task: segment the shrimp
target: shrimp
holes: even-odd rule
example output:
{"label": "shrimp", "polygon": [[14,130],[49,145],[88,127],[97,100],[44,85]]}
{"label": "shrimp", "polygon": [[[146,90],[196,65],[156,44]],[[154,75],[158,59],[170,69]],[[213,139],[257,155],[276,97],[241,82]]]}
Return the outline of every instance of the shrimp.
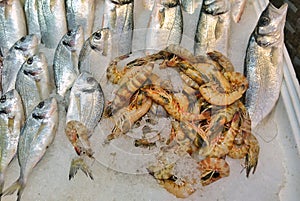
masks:
{"label": "shrimp", "polygon": [[199,165],[199,169],[201,173],[201,182],[203,186],[209,185],[210,184],[224,177],[225,177],[229,176],[230,172],[230,170],[229,166],[225,160],[221,158],[214,158],[208,157],[198,163]]}
{"label": "shrimp", "polygon": [[125,59],[129,57],[129,54],[125,54],[127,55],[124,55],[117,57],[113,60],[112,60],[107,68],[106,73],[107,79],[114,84],[117,84],[121,78],[125,73],[125,70],[118,70],[117,65],[120,61]]}
{"label": "shrimp", "polygon": [[234,67],[230,60],[224,55],[220,52],[216,51],[211,51],[213,52],[208,52],[207,54],[211,59],[219,64],[222,68],[221,72],[222,71],[227,72],[232,72],[234,71]]}
{"label": "shrimp", "polygon": [[183,181],[179,182],[175,180],[175,181],[172,179],[165,179],[163,180],[157,180],[159,184],[169,192],[176,196],[178,198],[186,198],[195,192],[197,190],[191,185],[193,184],[188,183]]}

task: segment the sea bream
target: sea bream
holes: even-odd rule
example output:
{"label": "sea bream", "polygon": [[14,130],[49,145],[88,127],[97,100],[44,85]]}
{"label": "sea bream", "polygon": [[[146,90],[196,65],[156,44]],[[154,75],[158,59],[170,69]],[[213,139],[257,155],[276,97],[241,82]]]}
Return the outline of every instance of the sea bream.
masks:
{"label": "sea bream", "polygon": [[28,31],[28,34],[35,34],[40,40],[41,36],[41,33],[38,16],[38,9],[37,0],[25,0],[24,5],[24,9],[26,18],[26,22]]}
{"label": "sea bream", "polygon": [[216,50],[220,52],[225,55],[227,55],[228,47],[229,34],[230,24],[230,4],[229,0],[204,0],[202,6],[198,23],[195,36],[194,53],[196,55],[206,55],[207,52],[211,52]]}
{"label": "sea bream", "polygon": [[26,62],[24,62],[22,66],[17,75],[16,84],[16,89],[19,93],[21,97],[23,103],[25,115],[26,117],[31,113],[35,106],[43,100],[49,97],[52,91],[52,87],[51,80],[49,75],[48,64],[44,53],[41,52],[38,54],[28,58]]}
{"label": "sea bream", "polygon": [[[0,193],[2,193],[5,178],[5,174],[8,166],[16,154],[19,138],[20,132],[24,122],[24,115],[22,103],[21,99],[17,91],[13,89],[2,95],[0,99],[0,144],[1,144],[0,149]],[[1,196],[0,199],[1,201]]]}
{"label": "sea bream", "polygon": [[269,114],[275,105],[279,97],[283,76],[283,62],[284,28],[288,6],[285,2],[279,9],[270,3],[269,3],[265,10],[263,11],[249,40],[245,59],[244,72],[249,82],[249,87],[246,93],[245,100],[245,104],[249,112],[252,122],[252,126],[253,128],[263,119]]}
{"label": "sea bream", "polygon": [[18,0],[3,0],[1,1],[0,2],[0,47],[5,55],[12,45],[22,37],[27,34],[27,30],[24,11],[21,2]]}
{"label": "sea bream", "polygon": [[39,41],[37,36],[33,34],[28,35],[24,36],[13,45],[5,57],[3,61],[2,80],[2,85],[3,93],[15,88],[15,83],[17,75],[18,72],[24,62],[30,57],[31,57],[37,53],[39,48]]}
{"label": "sea bream", "polygon": [[95,10],[96,4],[95,0],[67,0],[65,1],[66,7],[66,14],[67,24],[68,30],[76,29],[79,24],[83,29],[85,39],[89,37],[92,33],[93,29],[95,14]]}
{"label": "sea bream", "polygon": [[72,86],[76,79],[79,74],[78,66],[79,54],[84,42],[83,30],[81,26],[77,26],[77,27],[73,29],[68,31],[62,38],[59,43],[55,51],[53,64],[54,74],[55,81],[57,94],[64,97],[66,93]]}
{"label": "sea bream", "polygon": [[92,179],[93,179],[91,171],[87,165],[86,165],[84,160],[86,156],[92,158],[93,158],[93,152],[90,145],[89,139],[93,133],[94,130],[101,118],[104,110],[104,106],[105,102],[104,95],[101,86],[93,76],[86,72],[82,72],[79,76],[75,82],[71,90],[70,97],[70,101],[66,117],[66,125],[65,132],[68,138],[72,144],[79,158],[73,159],[70,168],[69,179],[74,177],[78,169],[80,169],[87,175]]}
{"label": "sea bream", "polygon": [[33,169],[42,158],[46,152],[47,148],[51,145],[54,139],[56,132],[58,124],[58,111],[57,102],[55,98],[49,98],[39,103],[34,109],[31,114],[27,118],[23,127],[20,134],[17,152],[18,159],[20,167],[20,175],[18,179],[9,187],[2,193],[1,192],[1,196],[13,194],[17,190],[17,201],[21,200],[21,197],[27,182],[29,176]]}

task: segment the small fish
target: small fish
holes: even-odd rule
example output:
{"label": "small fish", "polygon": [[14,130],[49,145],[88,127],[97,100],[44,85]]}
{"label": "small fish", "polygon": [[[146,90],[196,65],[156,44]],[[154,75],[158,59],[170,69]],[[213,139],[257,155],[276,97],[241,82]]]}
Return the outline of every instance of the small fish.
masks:
{"label": "small fish", "polygon": [[237,23],[239,22],[244,11],[247,1],[248,0],[231,0],[231,14],[234,22]]}
{"label": "small fish", "polygon": [[51,93],[52,89],[48,68],[48,64],[44,53],[40,53],[28,58],[26,62],[24,62],[21,68],[18,73],[16,81],[16,89],[19,93],[22,99],[25,115],[26,117],[31,113],[35,106],[39,104],[43,100],[49,97]]}
{"label": "small fish", "polygon": [[[2,193],[3,185],[4,185],[5,173],[8,166],[16,154],[20,132],[24,122],[24,115],[22,103],[21,98],[16,90],[13,89],[2,95],[0,99],[0,131],[1,129],[0,140],[1,145],[0,148],[0,194]],[[1,201],[1,196],[0,199]]]}
{"label": "small fish", "polygon": [[71,90],[70,97],[70,101],[66,117],[66,127],[65,132],[68,138],[72,144],[76,152],[80,157],[73,159],[72,163],[70,168],[69,179],[72,179],[75,175],[78,169],[80,169],[87,175],[92,179],[93,179],[91,171],[87,165],[85,164],[84,157],[88,157],[93,158],[93,152],[90,146],[89,138],[93,133],[94,129],[102,117],[105,103],[104,96],[101,86],[93,76],[86,72],[82,72],[79,76],[75,82]]}
{"label": "small fish", "polygon": [[283,56],[284,34],[284,27],[286,19],[286,15],[288,6],[285,2],[279,9],[270,3],[269,3],[265,10],[263,11],[249,40],[245,59],[244,72],[249,82],[249,87],[246,93],[245,100],[245,106],[247,107],[252,123],[252,127],[255,128],[259,122],[269,114],[274,107],[279,97],[283,76]]}
{"label": "small fish", "polygon": [[41,38],[43,45],[44,43],[47,48],[56,48],[56,47],[63,36],[67,31],[66,13],[65,6],[65,1],[59,0],[39,0],[38,3],[38,16],[41,32]]}
{"label": "small fish", "polygon": [[115,51],[113,57],[126,54],[131,53],[132,49],[132,42],[134,23],[133,13],[134,7],[134,0],[105,0],[105,5],[104,9],[103,22],[102,28],[107,28],[112,31],[113,39],[113,43]]}
{"label": "small fish", "polygon": [[24,8],[26,19],[27,26],[28,32],[28,34],[35,34],[40,40],[41,36],[41,33],[38,16],[38,1],[36,0],[25,0],[24,4]]}
{"label": "small fish", "polygon": [[208,52],[214,51],[216,50],[220,52],[226,56],[228,49],[229,32],[230,24],[230,4],[229,0],[204,0],[200,14],[195,36],[194,53],[196,55],[204,55]]}
{"label": "small fish", "polygon": [[24,36],[13,45],[5,57],[3,61],[2,81],[2,85],[3,93],[15,88],[15,83],[17,75],[18,72],[22,65],[27,59],[27,58],[31,57],[37,53],[39,48],[39,41],[36,35],[31,34],[29,35]]}
{"label": "small fish", "polygon": [[95,0],[67,0],[65,1],[66,7],[66,15],[68,30],[76,29],[79,24],[83,29],[84,34],[84,38],[87,39],[92,33],[94,23],[95,13],[95,8],[96,4]]}
{"label": "small fish", "polygon": [[148,28],[146,36],[146,49],[162,49],[172,44],[180,44],[182,38],[183,28],[183,18],[179,0],[156,0],[154,7],[152,11],[150,19],[148,23]]}
{"label": "small fish", "polygon": [[0,3],[0,47],[5,55],[12,45],[22,37],[27,34],[27,30],[24,11],[22,6],[19,0],[2,0]]}
{"label": "small fish", "polygon": [[18,201],[20,200],[25,187],[29,176],[33,169],[36,165],[42,158],[53,141],[55,136],[58,124],[58,113],[57,102],[55,98],[49,98],[39,103],[28,117],[22,129],[20,134],[17,152],[18,159],[20,167],[20,175],[18,179],[0,195],[11,195],[17,190]]}
{"label": "small fish", "polygon": [[81,26],[77,26],[76,28],[69,31],[63,36],[58,45],[55,52],[53,64],[55,83],[57,92],[60,96],[64,97],[66,93],[72,86],[76,79],[79,74],[78,67],[79,54],[84,42],[83,30]]}

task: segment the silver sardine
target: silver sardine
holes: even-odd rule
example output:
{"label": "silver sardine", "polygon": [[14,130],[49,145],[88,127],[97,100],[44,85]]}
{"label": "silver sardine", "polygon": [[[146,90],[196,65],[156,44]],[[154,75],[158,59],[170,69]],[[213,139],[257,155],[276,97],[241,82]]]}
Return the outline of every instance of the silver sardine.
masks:
{"label": "silver sardine", "polygon": [[148,28],[146,36],[146,49],[162,49],[172,44],[180,44],[182,38],[183,28],[183,18],[179,0],[156,0],[151,15],[148,25]]}
{"label": "silver sardine", "polygon": [[53,65],[56,88],[57,94],[64,97],[66,93],[72,86],[76,79],[79,74],[78,67],[79,54],[84,42],[83,30],[81,26],[77,26],[76,28],[69,31],[63,36],[58,45],[55,52],[54,57]]}
{"label": "silver sardine", "polygon": [[67,31],[66,13],[65,6],[65,1],[61,0],[39,0],[38,3],[38,16],[41,32],[41,38],[43,45],[44,43],[47,48],[56,48],[59,42],[63,36]]}
{"label": "silver sardine", "polygon": [[[13,89],[2,95],[0,99],[0,144],[1,142],[0,151],[0,194],[2,193],[5,177],[5,173],[9,164],[12,160],[17,152],[17,148],[19,139],[20,132],[24,122],[24,115],[22,103],[21,99],[17,91]],[[0,199],[1,201],[1,196]]]}
{"label": "silver sardine", "polygon": [[39,103],[28,117],[21,131],[19,139],[17,154],[20,167],[20,175],[18,179],[9,187],[4,191],[1,195],[8,195],[13,194],[16,190],[18,191],[17,196],[18,196],[17,200],[20,200],[25,187],[29,176],[36,164],[41,160],[45,153],[47,149],[53,141],[55,136],[58,124],[58,113],[57,102],[55,98],[49,98]]}
{"label": "silver sardine", "polygon": [[68,138],[72,144],[76,152],[80,157],[79,159],[74,159],[71,166],[69,175],[69,179],[75,176],[78,169],[80,169],[92,178],[93,178],[88,166],[84,162],[83,157],[87,156],[93,158],[93,152],[90,146],[89,138],[93,133],[95,127],[96,127],[102,116],[104,108],[104,95],[101,86],[93,76],[86,72],[82,72],[79,76],[75,82],[71,90],[70,97],[70,101],[66,117],[66,127],[65,131]]}
{"label": "silver sardine", "polygon": [[22,65],[27,59],[27,58],[31,57],[37,53],[39,48],[39,41],[36,35],[31,34],[23,37],[14,44],[10,49],[3,61],[2,81],[2,85],[3,93],[15,88],[15,83],[17,75],[18,72]]}
{"label": "silver sardine", "polygon": [[0,2],[0,47],[2,50],[4,55],[6,55],[7,51],[11,48],[12,45],[22,37],[27,34],[27,31],[25,17],[24,11],[22,6],[20,0],[4,0]]}
{"label": "silver sardine", "polygon": [[95,8],[96,4],[95,0],[67,0],[65,1],[66,5],[66,15],[68,30],[76,29],[79,24],[83,29],[84,34],[84,38],[86,39],[92,34],[94,22],[95,14]]}
{"label": "silver sardine", "polygon": [[253,128],[263,119],[269,114],[274,107],[279,97],[283,76],[283,58],[284,32],[284,27],[286,19],[286,16],[288,5],[284,3],[279,9],[270,3],[262,13],[254,30],[249,40],[245,60],[244,72],[249,82],[249,87],[246,93],[245,99],[245,103],[252,121],[252,126]]}
{"label": "silver sardine", "polygon": [[25,0],[24,4],[24,8],[26,19],[27,26],[28,32],[28,34],[34,34],[40,39],[41,37],[41,33],[38,16],[38,0]]}
{"label": "silver sardine", "polygon": [[215,50],[227,55],[228,47],[229,34],[230,24],[230,4],[229,0],[204,0],[202,6],[198,23],[195,36],[194,53],[196,55],[206,55],[207,52],[210,52]]}
{"label": "silver sardine", "polygon": [[39,104],[43,100],[49,97],[52,91],[52,87],[49,75],[48,64],[44,53],[40,53],[28,58],[26,62],[24,62],[21,68],[18,73],[16,81],[16,89],[19,93],[22,99],[24,110],[26,117],[31,113],[35,106]]}

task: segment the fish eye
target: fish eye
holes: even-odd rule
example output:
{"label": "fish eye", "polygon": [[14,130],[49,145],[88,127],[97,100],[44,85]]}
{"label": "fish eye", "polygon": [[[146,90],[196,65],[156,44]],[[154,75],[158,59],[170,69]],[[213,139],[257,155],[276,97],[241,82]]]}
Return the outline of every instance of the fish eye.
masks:
{"label": "fish eye", "polygon": [[22,42],[24,42],[26,38],[25,37],[24,35],[20,40]]}
{"label": "fish eye", "polygon": [[265,26],[269,25],[270,21],[270,18],[268,17],[261,17],[258,23],[259,26]]}
{"label": "fish eye", "polygon": [[101,40],[101,36],[102,36],[100,31],[97,31],[95,34],[95,39],[99,40],[100,38]]}
{"label": "fish eye", "polygon": [[6,101],[6,95],[4,95],[0,98],[0,102],[3,103]]}
{"label": "fish eye", "polygon": [[72,35],[72,31],[70,29],[67,33],[68,36],[71,36]]}
{"label": "fish eye", "polygon": [[43,100],[42,102],[41,102],[36,106],[39,108],[43,108],[45,103]]}
{"label": "fish eye", "polygon": [[27,64],[31,65],[33,62],[33,57],[29,57],[27,60]]}
{"label": "fish eye", "polygon": [[69,43],[65,41],[64,41],[61,43],[65,46],[69,46],[70,47]]}

